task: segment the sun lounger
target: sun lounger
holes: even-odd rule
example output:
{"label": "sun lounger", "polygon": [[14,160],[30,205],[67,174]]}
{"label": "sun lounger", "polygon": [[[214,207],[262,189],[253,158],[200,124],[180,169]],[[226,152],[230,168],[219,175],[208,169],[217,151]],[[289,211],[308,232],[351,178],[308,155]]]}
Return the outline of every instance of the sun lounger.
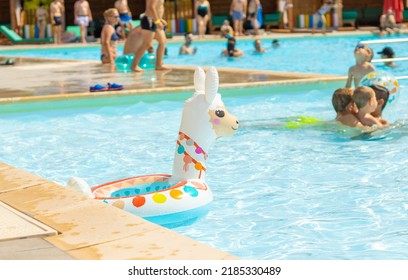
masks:
{"label": "sun lounger", "polygon": [[265,29],[269,30],[272,27],[279,27],[282,17],[282,13],[280,12],[272,12],[274,13],[266,14],[264,16],[264,23]]}
{"label": "sun lounger", "polygon": [[81,36],[80,30],[80,26],[72,25],[73,26],[68,26],[66,27],[66,31],[71,33],[75,34],[77,40],[80,40]]}
{"label": "sun lounger", "polygon": [[214,31],[219,31],[224,22],[224,20],[228,20],[229,19],[229,15],[227,14],[224,14],[220,15],[212,16],[210,24],[210,29],[211,33],[216,32]]}
{"label": "sun lounger", "polygon": [[342,12],[343,22],[343,26],[349,25],[352,27],[356,27],[357,20],[359,16],[359,14],[357,10],[343,10]]}
{"label": "sun lounger", "polygon": [[50,38],[38,39],[24,39],[19,35],[15,32],[6,26],[4,25],[0,25],[0,32],[5,35],[8,39],[12,41],[12,43],[18,44],[16,43],[29,44],[33,44],[48,43],[52,43],[54,39]]}

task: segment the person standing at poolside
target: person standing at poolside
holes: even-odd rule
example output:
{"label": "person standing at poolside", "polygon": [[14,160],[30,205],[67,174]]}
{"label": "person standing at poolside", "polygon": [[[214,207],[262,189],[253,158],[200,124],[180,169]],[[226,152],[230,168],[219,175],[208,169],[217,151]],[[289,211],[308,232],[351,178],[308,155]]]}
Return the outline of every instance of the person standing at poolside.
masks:
{"label": "person standing at poolside", "polygon": [[132,22],[132,15],[130,9],[128,5],[128,1],[126,0],[117,0],[115,3],[115,7],[119,12],[122,37],[124,40],[126,37],[126,27],[129,31],[133,29]]}
{"label": "person standing at poolside", "polygon": [[232,0],[232,2],[230,8],[230,15],[232,16],[233,22],[233,27],[235,32],[235,36],[240,36],[244,35],[243,32],[243,22],[246,17],[247,9],[247,1],[245,0]]}
{"label": "person standing at poolside", "polygon": [[196,0],[195,3],[195,10],[194,8],[195,13],[195,17],[198,28],[198,30],[199,38],[203,38],[206,33],[207,25],[209,21],[211,18],[211,11],[210,4],[208,1],[202,0]]}
{"label": "person standing at poolside", "polygon": [[50,5],[50,13],[51,21],[54,26],[54,43],[57,44],[61,44],[62,42],[61,38],[62,32],[62,21],[64,10],[64,6],[61,0],[54,0]]}
{"label": "person standing at poolside", "polygon": [[380,35],[384,35],[389,34],[391,35],[398,31],[399,31],[397,27],[396,21],[395,14],[392,8],[389,8],[386,13],[381,15],[380,20]]}
{"label": "person standing at poolside", "polygon": [[45,32],[47,24],[47,20],[49,16],[48,11],[44,8],[44,4],[41,2],[40,1],[39,6],[36,11],[37,27],[38,25],[39,34],[39,38],[41,38],[41,39],[45,38]]}
{"label": "person standing at poolside", "polygon": [[252,26],[254,30],[254,35],[257,35],[259,26],[258,25],[258,18],[257,20],[258,15],[258,11],[261,6],[260,1],[258,0],[249,0],[248,9],[248,20],[250,20],[252,24]]}
{"label": "person standing at poolside", "polygon": [[82,43],[86,43],[87,28],[92,20],[92,13],[88,1],[84,0],[77,0],[74,5],[74,9],[75,23],[80,26],[81,40]]}
{"label": "person standing at poolside", "polygon": [[374,66],[370,62],[372,58],[373,54],[371,49],[365,44],[359,43],[355,48],[354,52],[354,56],[356,61],[355,65],[349,68],[348,73],[348,77],[345,88],[351,88],[353,81],[355,87],[359,86],[360,80],[367,74],[376,70]]}
{"label": "person standing at poolside", "polygon": [[220,29],[221,33],[220,32],[221,37],[226,38],[228,37],[226,36],[233,37],[234,35],[234,31],[230,24],[229,20],[224,20],[223,24]]}
{"label": "person standing at poolside", "polygon": [[105,23],[102,29],[101,34],[101,60],[103,64],[109,64],[114,65],[114,61],[117,56],[117,47],[118,35],[116,34],[114,26],[119,23],[119,11],[115,8],[110,8],[104,12]]}
{"label": "person standing at poolside", "polygon": [[158,42],[158,46],[156,52],[156,70],[167,70],[171,69],[163,65],[163,58],[165,50],[166,37],[164,29],[167,23],[162,17],[164,13],[164,0],[146,0],[146,8],[145,12],[141,16],[141,40],[142,38],[141,46],[136,50],[133,62],[131,66],[131,70],[138,72],[145,71],[138,66],[139,62],[146,51],[151,45],[153,38],[155,38]]}
{"label": "person standing at poolside", "polygon": [[322,23],[322,27],[323,31],[324,34],[326,31],[326,21],[325,14],[329,12],[332,9],[337,7],[337,5],[333,3],[335,2],[330,0],[324,3],[316,13],[314,18],[313,25],[313,29],[314,31],[317,27],[319,19]]}

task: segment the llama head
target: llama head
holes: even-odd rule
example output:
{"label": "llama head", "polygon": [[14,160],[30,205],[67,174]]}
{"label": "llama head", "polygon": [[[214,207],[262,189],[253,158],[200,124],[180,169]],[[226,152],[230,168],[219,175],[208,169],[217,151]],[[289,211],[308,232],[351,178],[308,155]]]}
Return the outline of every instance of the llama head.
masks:
{"label": "llama head", "polygon": [[205,162],[207,158],[207,153],[212,143],[218,138],[222,136],[230,136],[237,130],[239,124],[237,118],[229,113],[225,107],[218,92],[218,86],[219,80],[217,71],[214,67],[210,67],[206,74],[202,68],[195,69],[194,78],[195,92],[184,104],[184,106],[181,123],[173,167],[173,179],[176,181],[182,179],[198,179],[205,180],[205,173],[206,169]]}
{"label": "llama head", "polygon": [[218,92],[219,82],[218,72],[214,67],[210,67],[206,74],[202,68],[198,67],[195,71],[194,76],[194,80],[195,92],[191,98],[186,101],[184,106],[182,126],[180,130],[193,138],[197,138],[196,134],[204,134],[205,132],[204,138],[218,138],[222,136],[231,136],[238,129],[239,123],[236,117],[229,113],[221,100],[221,96]]}

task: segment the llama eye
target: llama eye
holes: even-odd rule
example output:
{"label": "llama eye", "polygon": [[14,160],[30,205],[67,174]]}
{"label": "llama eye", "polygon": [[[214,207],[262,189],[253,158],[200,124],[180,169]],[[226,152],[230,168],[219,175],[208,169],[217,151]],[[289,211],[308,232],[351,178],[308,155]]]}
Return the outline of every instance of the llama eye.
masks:
{"label": "llama eye", "polygon": [[216,110],[215,112],[216,116],[217,116],[221,118],[223,118],[225,116],[225,112],[222,110]]}

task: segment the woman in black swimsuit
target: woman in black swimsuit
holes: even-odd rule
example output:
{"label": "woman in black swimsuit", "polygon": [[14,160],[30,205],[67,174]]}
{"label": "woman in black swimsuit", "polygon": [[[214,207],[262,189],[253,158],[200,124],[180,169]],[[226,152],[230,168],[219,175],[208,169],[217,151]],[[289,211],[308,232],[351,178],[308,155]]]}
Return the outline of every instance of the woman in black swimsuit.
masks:
{"label": "woman in black swimsuit", "polygon": [[199,37],[203,39],[206,32],[207,26],[207,25],[211,17],[211,11],[209,2],[204,0],[197,0],[195,3],[195,16],[198,28]]}

